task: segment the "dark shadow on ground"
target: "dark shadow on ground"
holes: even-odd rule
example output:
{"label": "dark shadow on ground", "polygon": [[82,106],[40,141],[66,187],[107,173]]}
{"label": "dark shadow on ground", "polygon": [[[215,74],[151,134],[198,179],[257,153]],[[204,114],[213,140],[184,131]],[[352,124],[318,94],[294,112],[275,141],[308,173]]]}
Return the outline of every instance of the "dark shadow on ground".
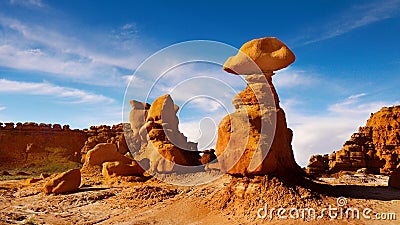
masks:
{"label": "dark shadow on ground", "polygon": [[308,179],[304,179],[300,185],[311,190],[321,194],[334,197],[338,197],[342,196],[348,198],[369,199],[386,201],[395,200],[400,200],[400,189],[397,189],[385,186],[373,186],[351,185],[333,185],[314,182],[313,180]]}

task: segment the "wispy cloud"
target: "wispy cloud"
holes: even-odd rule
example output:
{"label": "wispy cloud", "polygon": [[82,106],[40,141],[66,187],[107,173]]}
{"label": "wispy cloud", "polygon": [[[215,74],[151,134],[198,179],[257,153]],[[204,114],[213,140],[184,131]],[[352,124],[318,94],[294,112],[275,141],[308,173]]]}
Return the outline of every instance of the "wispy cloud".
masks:
{"label": "wispy cloud", "polygon": [[[65,34],[60,31],[52,29],[36,24],[28,24],[12,18],[0,16],[0,25],[4,30],[5,39],[0,40],[0,66],[21,70],[44,72],[48,75],[52,75],[62,79],[105,86],[125,86],[125,80],[123,76],[133,71],[141,61],[146,53],[139,48],[132,32],[137,29],[131,24],[126,24],[116,31],[112,32],[112,35],[98,34],[93,35],[103,35],[103,44],[109,47],[102,50],[84,41],[84,38],[77,39]],[[137,51],[131,51],[134,46]]]}
{"label": "wispy cloud", "polygon": [[65,102],[78,104],[79,103],[111,103],[115,100],[102,95],[96,94],[79,89],[59,86],[46,82],[37,83],[31,82],[25,82],[15,81],[4,79],[0,79],[0,93],[15,93],[25,95],[43,95],[53,97],[64,100]]}
{"label": "wispy cloud", "polygon": [[43,7],[46,5],[40,0],[10,0],[9,3],[15,5],[19,5],[27,7],[32,7],[30,6],[37,7]]}
{"label": "wispy cloud", "polygon": [[0,106],[0,111],[2,111],[6,109],[6,107],[2,106]]}
{"label": "wispy cloud", "polygon": [[323,28],[315,31],[318,35],[304,41],[302,45],[306,45],[322,41],[336,37],[352,31],[358,28],[366,26],[380,21],[399,16],[400,10],[400,0],[395,0],[379,1],[363,5],[356,5],[348,10],[334,16],[333,21],[328,23],[324,24]]}
{"label": "wispy cloud", "polygon": [[293,67],[289,67],[277,72],[275,76],[273,76],[274,80],[274,83],[277,88],[285,88],[300,87],[304,87],[308,86],[313,85],[317,82],[317,79],[308,74],[307,72],[303,70],[295,69]]}

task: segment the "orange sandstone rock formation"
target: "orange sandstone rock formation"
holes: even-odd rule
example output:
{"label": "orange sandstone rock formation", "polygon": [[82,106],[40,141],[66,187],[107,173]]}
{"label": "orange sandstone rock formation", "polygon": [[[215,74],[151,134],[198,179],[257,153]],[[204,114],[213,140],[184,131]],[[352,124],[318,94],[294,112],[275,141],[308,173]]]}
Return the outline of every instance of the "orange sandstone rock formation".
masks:
{"label": "orange sandstone rock formation", "polygon": [[285,114],[279,103],[279,98],[272,82],[273,71],[281,69],[290,65],[295,59],[294,55],[287,46],[276,38],[261,38],[249,42],[243,45],[238,54],[228,59],[224,66],[225,71],[235,74],[245,74],[248,84],[246,88],[234,98],[232,104],[237,108],[235,112],[225,117],[218,126],[218,138],[216,148],[216,152],[221,169],[231,174],[248,176],[252,175],[275,174],[282,177],[301,177],[302,171],[295,161],[291,145],[292,137],[292,131],[287,127]]}
{"label": "orange sandstone rock formation", "polygon": [[[145,135],[147,142],[147,146],[145,151],[134,154],[136,160],[148,159],[150,164],[149,170],[153,172],[166,173],[176,172],[176,165],[189,166],[200,165],[200,157],[196,143],[188,142],[186,137],[178,130],[179,119],[176,115],[179,107],[175,105],[171,97],[167,94],[156,99],[151,105],[146,114],[146,121],[140,129],[139,136],[143,139]],[[136,120],[134,120],[132,114],[136,113],[136,109],[134,106],[131,113],[131,127],[134,123],[133,131],[137,130],[138,125],[135,125]]]}
{"label": "orange sandstone rock formation", "polygon": [[71,130],[67,124],[62,127],[58,124],[49,124],[28,122],[26,123],[5,123],[5,126],[0,125],[0,167],[5,169],[9,168],[32,167],[41,167],[59,162],[68,163],[68,162],[75,163],[80,161],[80,150],[84,144],[87,138],[85,131],[75,130]]}
{"label": "orange sandstone rock formation", "polygon": [[129,140],[130,140],[131,145],[130,146],[131,152],[142,152],[146,149],[147,145],[146,130],[144,126],[143,125],[145,124],[148,111],[150,107],[149,103],[144,103],[133,100],[131,100],[130,103],[132,109],[129,116],[130,127],[132,131],[132,134]]}
{"label": "orange sandstone rock formation", "polygon": [[371,114],[371,116],[364,127],[360,127],[358,131],[351,136],[350,140],[345,142],[342,149],[335,151],[328,156],[323,156],[329,160],[320,161],[318,164],[314,162],[321,157],[317,155],[311,156],[309,164],[306,172],[319,174],[324,173],[332,173],[340,171],[355,171],[361,168],[367,168],[368,172],[377,173],[388,174],[395,169],[400,163],[400,106],[395,106],[391,107],[384,107],[378,112]]}
{"label": "orange sandstone rock formation", "polygon": [[81,173],[79,169],[73,169],[66,172],[60,174],[53,178],[44,185],[43,190],[46,194],[48,194],[52,193],[57,194],[75,191],[78,190],[81,182]]}
{"label": "orange sandstone rock formation", "polygon": [[255,39],[244,44],[239,50],[238,54],[229,58],[225,63],[223,69],[229,73],[247,75],[256,74],[260,72],[265,72],[269,74],[273,71],[276,71],[285,68],[291,64],[295,61],[295,56],[291,50],[281,41],[274,37],[268,37],[266,38]]}
{"label": "orange sandstone rock formation", "polygon": [[88,152],[86,158],[84,165],[84,167],[87,166],[100,166],[105,162],[111,162],[116,161],[124,163],[129,164],[133,161],[118,152],[117,153],[117,148],[116,144],[108,143],[103,143],[96,145],[93,149]]}
{"label": "orange sandstone rock formation", "polygon": [[81,162],[84,163],[87,152],[92,149],[98,144],[103,143],[111,143],[116,144],[118,153],[125,154],[130,150],[127,144],[125,135],[132,135],[129,124],[120,123],[116,125],[111,126],[103,125],[95,126],[91,126],[90,129],[85,129],[84,131],[87,136],[87,140],[84,145],[81,149]]}

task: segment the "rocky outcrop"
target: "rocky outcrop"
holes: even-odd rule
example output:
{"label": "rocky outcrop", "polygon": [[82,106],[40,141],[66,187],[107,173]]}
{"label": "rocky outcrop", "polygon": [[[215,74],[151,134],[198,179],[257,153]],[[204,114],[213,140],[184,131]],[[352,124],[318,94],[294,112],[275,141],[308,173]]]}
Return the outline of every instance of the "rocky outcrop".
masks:
{"label": "rocky outcrop", "polygon": [[130,103],[132,109],[129,116],[130,126],[132,133],[129,140],[130,145],[131,153],[138,152],[144,152],[144,151],[147,147],[147,140],[146,133],[147,133],[144,125],[146,121],[147,116],[150,105],[147,103],[139,102],[135,100],[131,100]]}
{"label": "rocky outcrop", "polygon": [[67,163],[75,163],[80,161],[80,150],[84,144],[87,138],[85,131],[76,130],[72,130],[66,125],[62,126],[58,124],[39,124],[31,122],[27,122],[25,123],[5,123],[4,126],[0,126],[0,168],[32,167],[41,167],[58,162]]}
{"label": "rocky outcrop", "polygon": [[100,143],[102,144],[97,144],[92,150],[88,151],[83,167],[92,166],[101,166],[105,162],[111,162],[116,161],[121,162],[127,164],[131,164],[132,160],[126,157],[117,151],[117,147],[116,144],[108,143]]}
{"label": "rocky outcrop", "polygon": [[400,106],[394,106],[392,107],[384,107],[379,111],[371,115],[370,119],[367,122],[366,127],[360,129],[362,133],[371,136],[372,140],[372,144],[374,145],[378,158],[385,160],[385,164],[380,172],[385,173],[389,173],[395,169],[399,165],[400,161]]}
{"label": "rocky outcrop", "polygon": [[329,157],[326,153],[326,155],[315,155],[311,156],[306,172],[309,174],[313,174],[317,175],[325,173],[326,170],[329,169],[328,162],[329,164]]}
{"label": "rocky outcrop", "polygon": [[[175,105],[171,97],[167,94],[156,99],[151,105],[147,112],[145,123],[139,130],[139,134],[142,138],[146,137],[147,146],[144,152],[138,152],[134,153],[134,159],[139,160],[148,159],[150,164],[150,171],[158,173],[166,173],[177,172],[177,165],[188,166],[200,165],[200,157],[196,143],[188,142],[186,137],[178,130],[179,119],[176,115],[179,107]],[[132,120],[130,124],[134,124],[136,120]],[[132,108],[133,112],[137,110],[136,108]],[[137,130],[138,124],[133,129]]]}
{"label": "rocky outcrop", "polygon": [[395,106],[393,107],[385,107],[375,113],[371,114],[371,116],[364,127],[360,127],[358,131],[352,135],[350,139],[344,143],[343,148],[330,154],[327,161],[325,160],[322,165],[313,164],[315,158],[320,156],[316,155],[311,157],[307,170],[310,174],[314,171],[319,171],[319,173],[333,173],[341,171],[355,171],[361,168],[367,168],[367,172],[376,173],[388,174],[396,168],[400,162],[400,106]]}
{"label": "rocky outcrop", "polygon": [[216,153],[218,157],[218,161],[221,169],[231,174],[249,176],[250,175],[276,174],[282,177],[301,177],[302,172],[299,166],[295,162],[291,144],[292,138],[292,131],[287,128],[285,114],[279,103],[279,98],[272,82],[273,71],[286,67],[295,60],[294,54],[282,42],[275,38],[263,38],[251,41],[242,46],[238,54],[228,59],[224,66],[225,71],[235,74],[245,74],[248,84],[245,90],[235,96],[232,102],[236,109],[235,112],[225,117],[218,126],[218,138],[216,146]]}
{"label": "rocky outcrop", "polygon": [[[69,125],[51,124],[29,122],[23,123],[18,122],[17,124],[11,123],[0,123],[0,168],[6,169],[20,167],[38,168],[49,171],[53,168],[57,168],[60,165],[72,168],[80,166],[80,164],[85,162],[87,152],[92,149],[97,145],[103,143],[108,143],[114,145],[119,157],[129,152],[129,148],[126,141],[126,137],[130,138],[133,133],[130,128],[130,124],[125,124],[121,123],[113,126],[102,125],[98,126],[92,126],[88,129],[80,130],[71,130]],[[112,154],[110,159],[116,158]]]}
{"label": "rocky outcrop", "polygon": [[116,144],[118,153],[125,154],[130,151],[126,139],[125,135],[132,135],[132,132],[130,128],[129,124],[119,123],[121,124],[113,125],[112,127],[107,125],[91,126],[90,129],[85,129],[84,131],[88,136],[87,140],[84,145],[81,149],[81,163],[85,162],[85,158],[88,151],[94,148],[97,144],[104,143],[109,143]]}
{"label": "rocky outcrop", "polygon": [[81,182],[81,174],[79,169],[73,169],[66,172],[60,174],[50,180],[44,185],[43,190],[46,194],[54,193],[55,194],[65,193],[74,191],[78,190]]}

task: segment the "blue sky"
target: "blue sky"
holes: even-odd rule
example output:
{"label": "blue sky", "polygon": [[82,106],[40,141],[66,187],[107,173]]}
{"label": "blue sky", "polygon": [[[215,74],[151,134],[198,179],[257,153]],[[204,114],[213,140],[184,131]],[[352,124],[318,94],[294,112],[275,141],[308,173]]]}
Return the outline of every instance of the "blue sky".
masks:
{"label": "blue sky", "polygon": [[[310,154],[329,152],[339,148],[352,132],[365,123],[370,113],[376,111],[381,107],[399,103],[400,59],[400,0],[353,1],[335,0],[303,1],[248,1],[244,3],[203,1],[188,3],[184,1],[163,2],[151,1],[91,1],[1,0],[0,5],[0,121],[30,121],[69,124],[74,128],[83,128],[93,125],[118,123],[122,121],[122,108],[125,90],[132,74],[144,60],[157,51],[176,43],[193,40],[209,40],[222,42],[237,48],[251,39],[273,35],[287,44],[298,58],[293,65],[277,73],[274,80],[290,126],[294,131],[294,148],[297,161],[302,165],[306,163]],[[190,114],[181,114],[183,132],[193,139],[198,135],[198,117],[189,118]],[[198,101],[192,106],[204,106],[207,110],[196,109],[199,115],[221,118],[224,112],[215,110],[211,102]],[[217,66],[206,67],[187,66],[182,70],[186,73],[222,73]],[[234,87],[239,91],[242,83]]]}

